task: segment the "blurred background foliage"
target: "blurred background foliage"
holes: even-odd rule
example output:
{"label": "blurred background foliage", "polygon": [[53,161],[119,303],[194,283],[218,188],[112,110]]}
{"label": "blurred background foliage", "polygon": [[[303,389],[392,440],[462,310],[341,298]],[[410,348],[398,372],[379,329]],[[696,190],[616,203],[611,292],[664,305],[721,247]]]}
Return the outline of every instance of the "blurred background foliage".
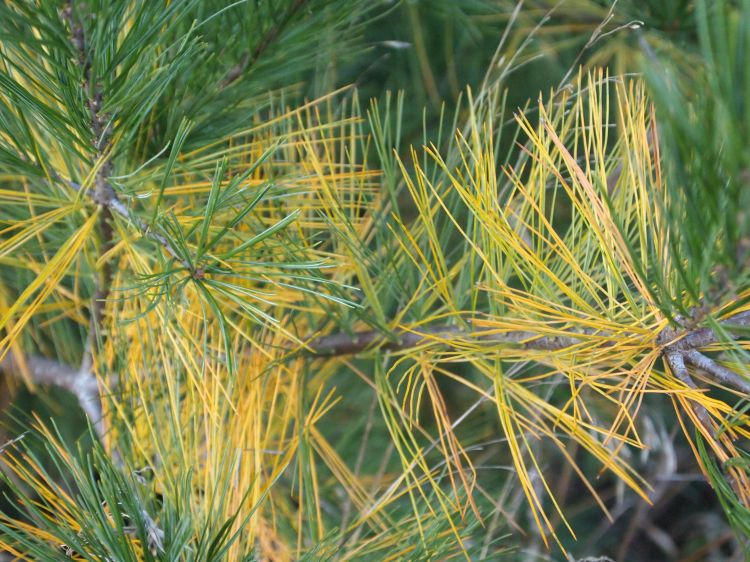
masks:
{"label": "blurred background foliage", "polygon": [[[747,140],[750,129],[750,3],[682,0],[559,1],[457,0],[373,0],[351,4],[348,0],[304,1],[256,1],[256,18],[235,18],[225,2],[195,2],[191,13],[167,31],[179,38],[195,21],[209,18],[193,48],[206,72],[184,75],[166,84],[158,99],[144,101],[148,121],[134,123],[129,133],[140,141],[127,145],[143,162],[157,155],[187,117],[193,124],[184,149],[202,146],[205,141],[237,132],[237,123],[269,119],[280,105],[292,105],[353,84],[357,102],[385,126],[383,133],[410,172],[409,146],[431,142],[451,144],[453,123],[463,123],[471,109],[466,92],[478,92],[487,81],[501,80],[507,94],[502,109],[509,124],[515,111],[535,105],[540,96],[565,89],[576,80],[577,67],[607,67],[611,75],[644,75],[657,108],[670,183],[683,187],[670,211],[687,225],[670,243],[685,265],[681,275],[690,291],[715,302],[748,286],[750,183]],[[539,453],[547,472],[560,474],[553,482],[572,527],[580,531],[577,543],[566,534],[560,536],[572,559],[608,555],[618,562],[648,560],[714,561],[746,559],[750,518],[743,506],[732,503],[732,490],[718,484],[718,494],[705,482],[685,441],[678,438],[679,425],[672,409],[649,395],[645,418],[653,449],[632,461],[653,485],[651,508],[607,474],[595,485],[612,506],[613,520],[607,519],[553,450]],[[479,497],[479,512],[495,509],[492,517],[464,531],[476,559],[559,560],[560,554],[546,550],[534,532],[519,533],[510,520],[530,530],[530,521],[513,519],[522,511],[507,486],[507,467],[492,464],[498,432],[493,412],[480,409],[459,428],[463,446],[475,453],[485,489],[504,490],[506,497]],[[382,453],[381,476],[401,469],[386,425],[370,388],[348,371],[332,375],[328,385],[347,389],[322,428],[342,458],[361,459],[363,446]],[[64,441],[74,443],[86,434],[84,417],[59,389],[40,388],[32,393],[6,377],[5,434],[12,437],[34,416],[54,419]],[[440,380],[450,418],[460,417],[474,398],[464,386]],[[74,365],[81,357],[85,336],[73,330],[54,336],[61,355]],[[335,558],[336,537],[307,554],[310,560]],[[515,136],[503,134],[497,151],[511,155],[519,153]],[[691,305],[664,293],[660,299],[687,314]],[[411,559],[442,559],[438,543],[431,552],[420,554],[418,544]],[[408,198],[401,198],[395,205],[405,217],[416,212]],[[371,359],[351,359],[351,370],[373,368]],[[402,541],[414,541],[415,529],[405,529]],[[584,471],[593,472],[599,467],[581,458]],[[343,521],[356,517],[350,504]],[[359,559],[382,560],[377,553]],[[450,365],[457,375],[463,367]]]}

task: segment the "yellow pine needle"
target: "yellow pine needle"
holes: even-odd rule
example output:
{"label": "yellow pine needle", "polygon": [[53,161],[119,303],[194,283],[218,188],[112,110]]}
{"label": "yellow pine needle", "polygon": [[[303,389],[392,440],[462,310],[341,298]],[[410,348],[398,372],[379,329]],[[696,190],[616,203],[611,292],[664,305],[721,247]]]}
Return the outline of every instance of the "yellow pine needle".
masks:
{"label": "yellow pine needle", "polygon": [[[14,303],[5,310],[0,318],[0,329],[8,326],[10,320],[20,313],[10,329],[6,331],[6,335],[0,342],[0,359],[4,358],[13,342],[19,335],[24,327],[51,293],[56,290],[59,280],[63,277],[85,243],[97,220],[96,212],[64,243],[56,254],[42,269],[34,281],[22,292]],[[30,304],[24,307],[27,302],[37,292]]]}

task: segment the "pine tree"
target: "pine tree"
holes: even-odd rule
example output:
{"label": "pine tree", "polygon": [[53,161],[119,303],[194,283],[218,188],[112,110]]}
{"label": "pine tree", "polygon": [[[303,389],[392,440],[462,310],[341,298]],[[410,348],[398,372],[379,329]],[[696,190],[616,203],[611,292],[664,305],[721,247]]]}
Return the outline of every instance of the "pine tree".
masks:
{"label": "pine tree", "polygon": [[[426,15],[454,23],[493,13],[489,2],[374,3],[363,0],[109,1],[18,0],[0,5],[0,365],[13,384],[53,386],[71,393],[88,418],[85,436],[71,443],[56,421],[37,415],[22,434],[9,434],[1,455],[9,503],[0,513],[0,547],[22,560],[372,560],[521,559],[547,548],[572,556],[570,538],[584,534],[573,519],[569,490],[582,491],[600,515],[614,517],[617,495],[654,501],[661,484],[650,480],[647,458],[676,438],[713,488],[743,549],[750,534],[750,479],[747,462],[750,326],[750,248],[747,134],[750,83],[743,55],[750,40],[750,2],[696,2],[678,16],[693,23],[683,38],[663,39],[638,18],[635,4],[615,9],[580,1],[595,23],[560,81],[516,111],[508,111],[514,75],[544,49],[562,49],[554,35],[539,35],[551,16],[570,21],[565,10],[539,20],[539,11],[516,4],[482,79],[446,106],[440,97],[455,94],[457,78],[435,78]],[[363,81],[373,67],[364,39],[380,21],[405,14],[413,32],[411,45],[378,37],[379,48],[409,51],[430,109],[421,114],[412,98],[389,94],[367,102],[342,80]],[[678,17],[668,11],[649,13],[651,19]],[[519,553],[522,533],[535,537]]]}

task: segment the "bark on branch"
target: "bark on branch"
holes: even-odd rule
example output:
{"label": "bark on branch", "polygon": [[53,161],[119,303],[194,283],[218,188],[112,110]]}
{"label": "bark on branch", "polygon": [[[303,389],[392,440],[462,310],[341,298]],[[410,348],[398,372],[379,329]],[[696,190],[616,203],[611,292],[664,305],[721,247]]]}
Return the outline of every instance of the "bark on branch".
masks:
{"label": "bark on branch", "polygon": [[[306,349],[310,354],[324,356],[353,355],[377,349],[393,351],[402,351],[441,339],[466,339],[490,343],[522,344],[525,348],[551,351],[563,349],[582,343],[583,338],[595,334],[595,330],[584,330],[560,336],[541,336],[531,331],[517,331],[494,334],[478,334],[474,331],[457,325],[442,324],[416,328],[412,330],[395,333],[388,333],[376,330],[356,331],[351,333],[339,332],[319,337],[308,342]],[[680,334],[677,330],[668,329],[659,336],[659,342],[665,346],[672,342],[673,349],[679,351],[701,348],[720,341],[719,336],[711,328],[700,328]],[[750,327],[750,310],[733,316],[722,322],[723,327],[729,330],[733,327]],[[610,340],[601,344],[608,347],[615,344]]]}
{"label": "bark on branch", "polygon": [[[414,330],[388,334],[381,331],[371,330],[349,333],[339,332],[320,337],[308,342],[305,349],[308,354],[315,356],[331,356],[354,355],[376,350],[403,351],[430,343],[442,343],[450,346],[453,340],[468,340],[491,344],[504,343],[522,346],[527,349],[553,351],[564,349],[580,344],[595,332],[590,329],[559,336],[541,336],[529,331],[519,331],[496,334],[479,334],[461,326],[445,324],[416,328]],[[698,350],[722,340],[712,328],[699,328],[680,332],[668,327],[657,338],[657,344],[663,347],[662,354],[676,376],[691,388],[697,387],[688,373],[687,365],[700,370],[711,380],[750,396],[750,383],[739,374],[721,365]],[[721,323],[724,330],[730,331],[734,328],[750,328],[750,310],[732,316]],[[611,340],[604,340],[601,346],[617,345]]]}
{"label": "bark on branch", "polygon": [[[371,330],[349,333],[340,332],[317,338],[306,345],[310,354],[325,356],[352,355],[379,349],[393,351],[404,351],[440,339],[469,339],[489,343],[499,343],[518,344],[528,349],[532,349],[552,351],[566,348],[583,342],[582,337],[593,334],[593,331],[583,331],[564,336],[540,336],[531,331],[518,331],[495,334],[478,334],[460,326],[446,324],[419,328],[412,331],[405,331],[394,334],[386,334],[381,331]],[[610,342],[603,345],[612,345]]]}
{"label": "bark on branch", "polygon": [[[112,127],[110,115],[102,112],[103,102],[102,90],[92,73],[90,50],[83,25],[74,18],[73,2],[68,2],[62,12],[70,30],[70,41],[77,56],[77,61],[82,73],[82,89],[90,118],[89,123],[94,160],[99,165],[94,180],[93,200],[101,207],[97,228],[99,241],[98,252],[103,257],[114,245],[111,208],[104,203],[116,195],[110,181],[112,173],[111,150]],[[86,414],[100,440],[104,437],[102,407],[94,365],[96,351],[100,344],[100,337],[104,324],[105,304],[110,292],[112,270],[109,260],[105,260],[95,273],[94,292],[91,303],[89,336],[81,366],[77,370],[41,357],[27,357],[24,362],[35,383],[52,384],[68,390],[77,397],[79,404]],[[10,371],[19,370],[12,357],[6,368]]]}
{"label": "bark on branch", "polygon": [[26,356],[20,359],[11,352],[0,362],[0,370],[16,378],[23,378],[24,371],[28,374],[34,384],[46,386],[53,386],[67,390],[75,396],[80,406],[91,422],[97,436],[101,438],[103,433],[101,404],[97,381],[89,369],[78,369],[51,359],[38,356]]}

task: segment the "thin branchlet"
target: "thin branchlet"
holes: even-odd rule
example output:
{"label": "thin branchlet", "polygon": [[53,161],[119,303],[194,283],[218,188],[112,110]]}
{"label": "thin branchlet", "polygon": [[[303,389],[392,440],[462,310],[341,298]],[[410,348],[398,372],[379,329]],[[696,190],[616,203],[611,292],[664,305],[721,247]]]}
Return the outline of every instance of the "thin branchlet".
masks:
{"label": "thin branchlet", "polygon": [[[109,209],[112,214],[119,216],[128,223],[136,227],[140,232],[142,236],[157,243],[169,256],[186,269],[192,271],[193,268],[190,263],[181,256],[167,238],[150,227],[148,223],[131,210],[113,191],[111,195],[104,200],[96,202]],[[53,175],[54,179],[59,182],[64,184],[75,191],[80,191],[83,187],[75,181],[62,179],[59,175]],[[90,193],[90,197],[94,198],[94,193]]]}
{"label": "thin branchlet", "polygon": [[236,81],[255,64],[268,49],[279,37],[292,18],[304,7],[308,0],[295,0],[289,8],[287,12],[277,24],[271,26],[266,32],[253,50],[244,54],[238,63],[230,69],[220,83],[221,87],[227,87]]}

